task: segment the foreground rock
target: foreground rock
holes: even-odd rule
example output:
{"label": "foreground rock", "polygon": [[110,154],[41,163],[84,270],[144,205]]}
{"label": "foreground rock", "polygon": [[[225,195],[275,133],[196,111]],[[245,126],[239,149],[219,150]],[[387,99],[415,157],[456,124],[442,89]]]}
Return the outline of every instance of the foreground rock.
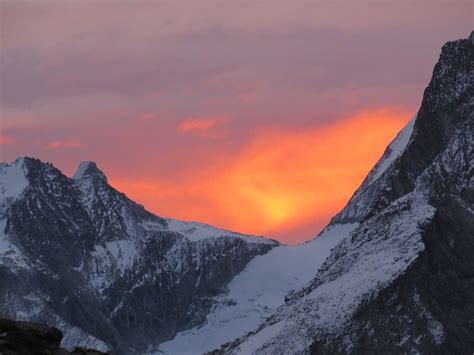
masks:
{"label": "foreground rock", "polygon": [[20,321],[15,321],[7,319],[0,319],[0,354],[9,355],[31,354],[42,355],[66,355],[70,354],[79,355],[94,355],[107,354],[96,350],[78,347],[71,351],[59,347],[64,334],[59,329],[36,323]]}

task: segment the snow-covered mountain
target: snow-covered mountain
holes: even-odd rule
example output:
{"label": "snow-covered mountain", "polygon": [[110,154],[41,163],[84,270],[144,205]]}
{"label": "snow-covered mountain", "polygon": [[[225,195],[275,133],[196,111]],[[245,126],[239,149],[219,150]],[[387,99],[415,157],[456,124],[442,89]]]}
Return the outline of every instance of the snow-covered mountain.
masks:
{"label": "snow-covered mountain", "polygon": [[283,306],[261,325],[244,336],[215,350],[213,354],[385,354],[413,353],[434,354],[472,354],[474,350],[474,199],[474,98],[473,73],[474,37],[471,33],[471,38],[450,42],[444,45],[429,86],[425,90],[421,106],[416,116],[399,134],[342,211],[333,218],[329,228],[334,228],[341,223],[353,222],[360,224],[333,249],[313,279],[304,287],[289,294]]}
{"label": "snow-covered mountain", "polygon": [[71,179],[51,165],[32,158],[21,158],[10,164],[0,165],[0,317],[38,321],[57,326],[65,332],[64,346],[84,345],[117,353],[196,354],[202,353],[225,354],[451,353],[470,354],[474,351],[474,221],[474,161],[473,38],[449,42],[444,46],[418,113],[397,136],[344,208],[314,240],[297,246],[283,246],[272,240],[238,234],[195,222],[184,222],[155,216],[108,185],[106,177],[93,162],[83,162]]}
{"label": "snow-covered mountain", "polygon": [[207,225],[160,218],[148,212],[109,185],[105,176],[92,161],[82,163],[71,180],[50,164],[31,158],[20,158],[10,164],[0,164],[0,317],[43,322],[61,328],[65,334],[63,346],[84,345],[98,349],[109,349],[125,353],[142,352],[174,337],[175,333],[203,323],[214,304],[214,297],[226,290],[228,283],[256,256],[267,253],[279,244],[275,241],[222,230]]}
{"label": "snow-covered mountain", "polygon": [[49,323],[62,329],[65,334],[62,345],[66,347],[81,345],[101,350],[110,349],[115,352],[140,353],[194,354],[209,351],[248,332],[274,313],[291,290],[302,287],[311,280],[333,247],[356,227],[357,223],[342,224],[328,229],[316,240],[297,246],[283,246],[272,240],[218,229],[205,224],[161,218],[150,213],[110,186],[104,173],[92,162],[82,162],[71,179],[52,166],[33,158],[21,158],[12,163],[0,165],[0,229],[0,317]]}

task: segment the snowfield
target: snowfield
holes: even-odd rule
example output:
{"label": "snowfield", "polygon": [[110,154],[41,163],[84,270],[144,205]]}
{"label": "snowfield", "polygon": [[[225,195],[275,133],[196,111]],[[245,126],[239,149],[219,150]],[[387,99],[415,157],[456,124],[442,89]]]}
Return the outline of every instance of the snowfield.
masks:
{"label": "snowfield", "polygon": [[235,277],[228,286],[229,292],[216,298],[217,304],[213,310],[207,317],[207,321],[204,325],[180,333],[172,340],[160,345],[158,354],[196,354],[212,350],[227,342],[235,339],[254,329],[267,318],[271,316],[284,302],[285,296],[292,290],[301,288],[313,278],[333,247],[350,234],[359,224],[350,224],[330,226],[315,239],[306,243],[295,246],[281,246],[275,248],[265,255],[255,257],[240,274]]}

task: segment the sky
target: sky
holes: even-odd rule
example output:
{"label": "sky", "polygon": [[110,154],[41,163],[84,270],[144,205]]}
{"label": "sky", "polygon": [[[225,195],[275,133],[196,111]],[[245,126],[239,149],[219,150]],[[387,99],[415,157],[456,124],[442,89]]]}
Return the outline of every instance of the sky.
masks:
{"label": "sky", "polygon": [[344,205],[395,135],[415,115],[443,44],[449,40],[467,37],[473,26],[473,5],[468,1],[265,1],[161,1],[0,1],[0,160],[8,162],[20,156],[33,156],[52,163],[70,177],[82,160],[94,160],[104,172],[113,186],[158,215],[202,222],[245,233],[268,236],[292,245],[313,238]]}

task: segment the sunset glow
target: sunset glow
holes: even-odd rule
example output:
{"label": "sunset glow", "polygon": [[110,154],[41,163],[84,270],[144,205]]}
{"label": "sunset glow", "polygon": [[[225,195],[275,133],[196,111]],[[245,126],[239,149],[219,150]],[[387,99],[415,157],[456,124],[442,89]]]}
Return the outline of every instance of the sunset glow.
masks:
{"label": "sunset glow", "polygon": [[383,152],[386,146],[410,118],[410,113],[384,109],[360,113],[337,122],[293,132],[263,130],[238,153],[230,157],[227,164],[219,166],[219,174],[215,172],[213,159],[205,165],[197,167],[195,171],[188,171],[185,176],[175,180],[138,178],[133,180],[114,178],[111,184],[159,215],[203,222],[242,232],[281,237],[293,229],[300,227],[299,235],[289,236],[283,240],[290,243],[300,242],[314,235],[323,224],[342,207]]}
{"label": "sunset glow", "polygon": [[347,201],[399,130],[418,110],[424,89],[430,78],[442,44],[454,38],[466,37],[473,25],[469,2],[396,2],[383,0],[378,2],[259,2],[251,5],[235,2],[190,2],[144,1],[139,3],[125,1],[0,1],[0,161],[10,162],[21,156],[32,156],[53,164],[71,177],[81,161],[95,161],[115,187],[160,216],[203,222],[244,233],[265,235],[287,243],[296,243],[314,237]]}

